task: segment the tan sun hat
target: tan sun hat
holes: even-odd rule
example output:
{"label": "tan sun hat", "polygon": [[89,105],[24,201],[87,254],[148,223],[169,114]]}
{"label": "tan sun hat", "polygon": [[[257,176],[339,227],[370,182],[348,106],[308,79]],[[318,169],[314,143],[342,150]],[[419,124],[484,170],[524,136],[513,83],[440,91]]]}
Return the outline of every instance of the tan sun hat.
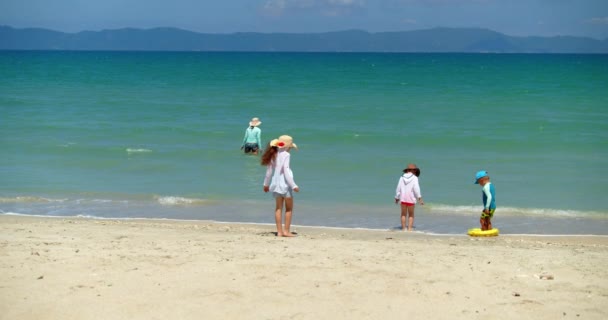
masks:
{"label": "tan sun hat", "polygon": [[254,117],[249,123],[250,126],[252,126],[256,127],[262,124],[262,122],[258,119],[260,118]]}
{"label": "tan sun hat", "polygon": [[272,147],[277,147],[277,145],[279,141],[278,139],[274,139],[270,141],[269,145]]}
{"label": "tan sun hat", "polygon": [[293,144],[293,139],[291,136],[287,135],[282,135],[276,140],[278,140],[277,145],[280,148],[287,148],[291,147],[297,149],[299,148],[297,146],[294,142]]}

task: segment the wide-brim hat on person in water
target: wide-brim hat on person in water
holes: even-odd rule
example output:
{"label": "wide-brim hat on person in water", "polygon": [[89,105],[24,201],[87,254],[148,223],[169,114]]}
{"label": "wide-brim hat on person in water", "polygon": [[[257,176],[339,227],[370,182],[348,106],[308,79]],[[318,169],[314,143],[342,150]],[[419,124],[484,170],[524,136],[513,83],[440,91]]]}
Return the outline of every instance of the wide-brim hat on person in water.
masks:
{"label": "wide-brim hat on person in water", "polygon": [[293,148],[298,149],[297,145],[293,142],[293,138],[291,136],[287,135],[281,135],[278,139],[277,144],[276,146],[280,148]]}
{"label": "wide-brim hat on person in water", "polygon": [[262,124],[262,122],[258,119],[260,118],[254,117],[249,123],[250,126],[252,126],[256,127]]}

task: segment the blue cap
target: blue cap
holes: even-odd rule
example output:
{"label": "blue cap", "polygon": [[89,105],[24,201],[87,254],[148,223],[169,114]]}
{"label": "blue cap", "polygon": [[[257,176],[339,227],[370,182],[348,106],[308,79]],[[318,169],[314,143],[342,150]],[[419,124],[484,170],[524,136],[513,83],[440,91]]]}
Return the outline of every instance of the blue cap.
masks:
{"label": "blue cap", "polygon": [[482,171],[478,171],[475,176],[475,182],[473,183],[478,184],[478,180],[484,177],[488,176],[488,172],[483,170]]}

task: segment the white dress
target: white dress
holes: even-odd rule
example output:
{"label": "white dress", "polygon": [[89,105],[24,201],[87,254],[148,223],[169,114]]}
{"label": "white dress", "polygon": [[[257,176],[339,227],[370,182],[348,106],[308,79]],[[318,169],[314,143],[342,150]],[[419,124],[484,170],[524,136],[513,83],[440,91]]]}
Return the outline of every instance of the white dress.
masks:
{"label": "white dress", "polygon": [[[293,173],[290,167],[290,153],[283,149],[279,149],[276,159],[271,163],[267,167],[266,173],[264,181],[264,186],[269,186],[269,191],[282,195],[290,194],[293,189],[297,187],[293,177]],[[268,184],[270,180],[270,185]]]}

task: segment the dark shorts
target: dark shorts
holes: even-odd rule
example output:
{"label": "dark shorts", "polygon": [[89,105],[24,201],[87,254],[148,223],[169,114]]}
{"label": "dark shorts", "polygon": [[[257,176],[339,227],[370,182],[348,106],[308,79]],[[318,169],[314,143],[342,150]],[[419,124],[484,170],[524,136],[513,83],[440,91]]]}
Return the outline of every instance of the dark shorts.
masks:
{"label": "dark shorts", "polygon": [[257,151],[259,147],[257,143],[246,143],[244,147],[244,151],[245,153],[249,153]]}

